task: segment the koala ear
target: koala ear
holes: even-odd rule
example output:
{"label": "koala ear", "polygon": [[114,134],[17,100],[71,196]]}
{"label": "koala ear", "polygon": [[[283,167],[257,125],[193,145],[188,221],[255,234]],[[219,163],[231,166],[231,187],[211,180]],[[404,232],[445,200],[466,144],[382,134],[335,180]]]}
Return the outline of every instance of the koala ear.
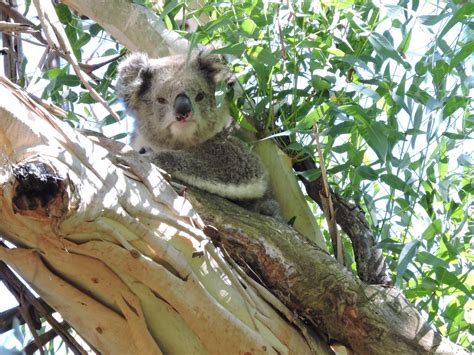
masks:
{"label": "koala ear", "polygon": [[151,84],[153,73],[147,55],[142,53],[134,53],[129,56],[123,61],[122,61],[118,67],[118,81],[116,86],[119,97],[121,97],[129,108],[133,108],[135,99],[139,97],[148,90]]}
{"label": "koala ear", "polygon": [[223,56],[216,54],[211,54],[209,50],[201,50],[197,55],[195,59],[195,64],[197,68],[206,78],[210,83],[215,84],[222,80],[228,80],[231,75],[230,70]]}

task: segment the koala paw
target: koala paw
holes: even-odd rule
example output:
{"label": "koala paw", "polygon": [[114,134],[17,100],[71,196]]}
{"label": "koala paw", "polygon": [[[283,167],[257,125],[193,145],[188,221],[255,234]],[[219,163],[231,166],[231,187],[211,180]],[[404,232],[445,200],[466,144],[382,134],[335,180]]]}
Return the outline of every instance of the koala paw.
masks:
{"label": "koala paw", "polygon": [[278,220],[283,221],[283,220],[279,206],[276,200],[272,199],[265,199],[267,200],[259,201],[257,202],[254,207],[256,212],[260,213],[260,214],[272,217]]}

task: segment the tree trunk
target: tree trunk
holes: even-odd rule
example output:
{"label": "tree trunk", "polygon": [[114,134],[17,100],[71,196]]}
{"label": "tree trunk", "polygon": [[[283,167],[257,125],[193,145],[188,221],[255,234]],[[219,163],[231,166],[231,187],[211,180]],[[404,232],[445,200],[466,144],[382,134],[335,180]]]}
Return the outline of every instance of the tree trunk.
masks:
{"label": "tree trunk", "polygon": [[[51,307],[58,311],[71,326],[99,351],[107,353],[296,353],[331,353],[324,340],[336,339],[359,353],[411,353],[464,352],[461,348],[436,334],[397,290],[364,285],[315,244],[302,237],[291,228],[270,218],[254,214],[218,197],[192,190],[181,196],[174,191],[155,166],[120,144],[94,137],[90,139],[54,119],[25,94],[3,78],[0,87],[0,214],[2,235],[17,247],[12,249],[0,247],[0,258],[17,271]],[[222,258],[229,253],[261,284],[251,279],[229,258]],[[191,206],[188,197],[204,218],[205,224]],[[221,252],[212,244],[206,234],[222,247]],[[260,285],[265,285],[277,298]]]}

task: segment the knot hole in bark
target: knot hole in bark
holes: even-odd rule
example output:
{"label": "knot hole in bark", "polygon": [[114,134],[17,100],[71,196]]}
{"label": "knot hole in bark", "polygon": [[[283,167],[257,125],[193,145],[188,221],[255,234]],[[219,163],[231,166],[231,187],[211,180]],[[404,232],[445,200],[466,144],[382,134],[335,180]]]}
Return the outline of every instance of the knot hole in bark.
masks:
{"label": "knot hole in bark", "polygon": [[[63,201],[62,197],[65,189],[64,179],[57,174],[51,166],[41,161],[30,161],[13,167],[13,175],[16,179],[16,183],[13,201],[13,205],[16,212],[29,211],[35,210],[42,214],[40,210],[44,209],[47,212],[49,206],[54,202],[58,200]],[[49,217],[50,213],[43,213]]]}

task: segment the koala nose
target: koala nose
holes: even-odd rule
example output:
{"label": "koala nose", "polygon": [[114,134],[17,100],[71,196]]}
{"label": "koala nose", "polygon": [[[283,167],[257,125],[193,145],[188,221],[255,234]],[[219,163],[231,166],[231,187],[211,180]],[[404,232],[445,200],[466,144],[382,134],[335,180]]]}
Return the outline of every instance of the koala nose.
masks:
{"label": "koala nose", "polygon": [[192,104],[189,98],[186,94],[183,93],[178,95],[175,100],[175,106],[176,118],[178,121],[182,121],[187,119],[191,116],[192,110]]}

